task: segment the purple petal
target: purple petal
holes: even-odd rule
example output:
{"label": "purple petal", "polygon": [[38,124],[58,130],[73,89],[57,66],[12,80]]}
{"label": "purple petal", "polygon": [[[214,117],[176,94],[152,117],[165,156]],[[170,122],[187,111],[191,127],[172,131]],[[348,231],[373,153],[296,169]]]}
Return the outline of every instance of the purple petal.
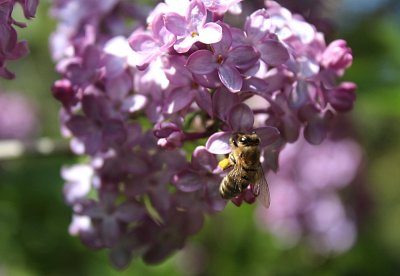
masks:
{"label": "purple petal", "polygon": [[88,46],[85,50],[85,51],[82,58],[83,62],[83,67],[89,69],[94,70],[98,68],[100,64],[100,60],[101,52],[97,47],[93,46]]}
{"label": "purple petal", "polygon": [[211,94],[207,91],[209,90],[202,88],[200,88],[195,91],[196,92],[195,96],[195,100],[197,104],[202,110],[206,111],[209,116],[211,117],[213,116],[212,111],[212,101]]}
{"label": "purple petal", "polygon": [[255,64],[259,58],[259,54],[257,53],[256,52],[252,46],[238,46],[229,51],[229,54],[226,60],[226,62],[232,63],[234,66],[240,69],[245,69],[249,68]]}
{"label": "purple petal", "polygon": [[185,17],[182,16],[176,13],[171,12],[171,13],[166,14],[164,17],[165,26],[167,30],[174,34],[178,36],[182,36],[186,34],[186,29],[187,23]]}
{"label": "purple petal", "polygon": [[243,81],[242,77],[237,69],[231,65],[226,63],[225,63],[218,67],[218,74],[221,81],[224,85],[227,88],[232,92],[239,92],[242,86]]}
{"label": "purple petal", "polygon": [[297,109],[306,104],[309,99],[308,85],[307,82],[303,81],[304,80],[299,80],[295,88],[291,90],[288,101],[290,107],[296,109]]}
{"label": "purple petal", "polygon": [[193,102],[194,98],[195,92],[187,87],[181,87],[171,91],[167,97],[163,112],[169,114],[175,113],[187,107]]}
{"label": "purple petal", "polygon": [[202,1],[191,1],[189,7],[188,6],[186,17],[190,23],[195,28],[204,24],[207,18],[207,13],[206,8],[203,3]]}
{"label": "purple petal", "polygon": [[123,143],[126,139],[126,132],[123,123],[120,121],[115,119],[111,119],[106,121],[105,120],[102,130],[102,137],[104,142],[108,145],[119,145]]}
{"label": "purple petal", "polygon": [[204,25],[203,28],[199,29],[199,36],[198,40],[203,43],[207,44],[211,44],[219,42],[222,38],[222,30],[221,26],[215,23],[211,22]]}
{"label": "purple petal", "polygon": [[255,130],[261,141],[260,146],[260,147],[264,147],[274,143],[275,142],[280,138],[280,133],[278,129],[274,127],[273,127],[268,126],[256,129]]}
{"label": "purple petal", "polygon": [[[107,79],[112,79],[119,76],[124,73],[124,72],[126,68],[126,57],[123,57],[114,55],[114,53],[110,54],[111,50],[107,49],[104,50],[106,53],[102,61],[104,65],[106,72]],[[121,51],[119,45],[114,48],[118,48],[118,51]],[[131,47],[130,49],[129,47],[129,51],[132,51]],[[105,51],[110,51],[108,52]]]}
{"label": "purple petal", "polygon": [[123,246],[118,246],[118,243],[117,246],[112,247],[111,250],[109,258],[113,266],[120,270],[122,270],[128,266],[132,259],[132,255],[131,251]]}
{"label": "purple petal", "polygon": [[141,218],[145,215],[146,211],[144,207],[140,204],[135,201],[127,201],[118,206],[118,207],[115,213],[115,216],[120,220],[126,222],[130,222],[139,220]]}
{"label": "purple petal", "polygon": [[254,77],[250,77],[252,78],[245,79],[243,83],[242,90],[243,91],[245,91],[254,92],[262,95],[265,91],[268,91],[269,84],[264,80],[259,78]]}
{"label": "purple petal", "polygon": [[268,85],[268,89],[266,89],[265,91],[261,91],[259,92],[263,92],[263,94],[269,94],[269,93],[277,91],[283,88],[284,85],[289,81],[287,77],[277,70],[276,69],[275,73],[268,76],[264,79],[265,81]]}
{"label": "purple petal", "polygon": [[169,193],[166,185],[158,185],[157,187],[150,189],[148,193],[150,198],[150,200],[153,206],[159,213],[161,215],[165,213],[165,211],[169,209],[171,204],[170,198],[170,194]]}
{"label": "purple petal", "polygon": [[229,27],[223,23],[221,23],[222,32],[222,36],[221,40],[217,43],[212,44],[212,47],[215,53],[218,54],[225,55],[229,50],[232,44],[232,36],[230,32]]}
{"label": "purple petal", "polygon": [[259,47],[257,47],[261,54],[261,59],[265,62],[270,65],[277,66],[282,64],[286,62],[289,58],[289,53],[285,46],[280,42],[276,40],[268,39],[257,45]]}
{"label": "purple petal", "polygon": [[90,120],[86,117],[78,115],[73,115],[66,123],[67,128],[76,136],[79,138],[80,137],[88,135],[93,132],[97,130],[97,129]]}
{"label": "purple petal", "polygon": [[215,57],[211,51],[205,50],[199,50],[190,55],[187,61],[186,66],[192,73],[197,74],[210,74],[216,69],[217,65]]}
{"label": "purple petal", "polygon": [[158,46],[155,41],[153,37],[148,33],[142,32],[135,32],[129,39],[129,44],[132,49],[137,52],[149,52],[154,50],[158,48]]}
{"label": "purple petal", "polygon": [[190,170],[185,170],[175,175],[175,176],[173,181],[175,186],[181,191],[186,192],[193,192],[198,190],[204,185],[201,178],[198,173],[195,172]]}
{"label": "purple petal", "polygon": [[110,247],[114,245],[120,237],[121,231],[120,226],[114,217],[110,216],[105,216],[102,221],[101,230],[103,241],[105,245],[105,246]]}
{"label": "purple petal", "polygon": [[232,107],[239,103],[240,101],[238,94],[235,94],[228,91],[224,88],[220,88],[215,91],[212,97],[212,107],[216,117],[220,118],[223,121],[227,121],[229,113]]}
{"label": "purple petal", "polygon": [[139,94],[135,94],[125,99],[122,104],[121,109],[123,111],[132,113],[140,110],[144,108],[147,102],[147,97],[144,96]]}
{"label": "purple petal", "polygon": [[232,47],[242,46],[244,45],[248,45],[249,42],[243,30],[238,28],[232,27],[231,26],[230,32],[231,30],[232,40]]}
{"label": "purple petal", "polygon": [[132,88],[133,82],[132,77],[126,74],[122,74],[121,76],[112,78],[112,79],[107,80],[106,85],[106,90],[107,94],[112,100],[117,101],[122,101],[127,95]]}
{"label": "purple petal", "polygon": [[208,151],[207,150],[204,146],[198,146],[194,151],[192,155],[192,158],[191,163],[193,167],[196,171],[203,171],[212,172],[217,166],[217,160],[215,156]]}
{"label": "purple petal", "polygon": [[254,42],[258,43],[261,39],[267,35],[271,27],[271,21],[269,17],[268,11],[264,9],[260,9],[251,14],[247,19],[245,23],[244,29],[246,32],[248,37]]}
{"label": "purple petal", "polygon": [[322,142],[325,138],[327,134],[327,130],[325,125],[324,125],[322,121],[319,121],[315,120],[315,121],[308,123],[304,130],[304,136],[306,140],[310,143],[314,145],[318,145],[322,143]]}
{"label": "purple petal", "polygon": [[193,74],[193,80],[198,83],[198,84],[207,88],[215,89],[222,85],[221,84],[217,71],[218,70],[214,70],[212,73],[208,74]]}
{"label": "purple petal", "polygon": [[210,153],[215,154],[227,154],[231,152],[231,147],[229,141],[230,138],[232,134],[231,132],[217,132],[210,136],[206,143],[206,148]]}
{"label": "purple petal", "polygon": [[356,91],[357,87],[354,83],[348,82],[343,82],[335,88],[331,90],[328,90],[327,98],[332,107],[339,111],[348,111],[352,109],[354,102],[356,98],[355,89]]}
{"label": "purple petal", "polygon": [[36,10],[39,3],[39,1],[37,0],[25,0],[25,2],[23,6],[24,15],[26,18],[30,18],[35,16]]}
{"label": "purple petal", "polygon": [[231,127],[234,131],[247,131],[252,129],[253,128],[254,120],[254,116],[252,111],[249,106],[243,103],[240,103],[232,108],[230,112],[228,121]]}

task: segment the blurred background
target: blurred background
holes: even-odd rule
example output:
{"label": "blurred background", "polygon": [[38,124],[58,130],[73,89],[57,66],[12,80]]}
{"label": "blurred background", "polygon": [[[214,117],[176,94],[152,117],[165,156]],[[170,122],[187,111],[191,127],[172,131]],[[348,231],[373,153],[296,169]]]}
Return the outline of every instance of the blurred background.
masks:
{"label": "blurred background", "polygon": [[[292,202],[278,201],[269,216],[255,205],[244,205],[238,208],[229,203],[225,211],[208,219],[205,226],[200,233],[190,240],[186,248],[160,265],[147,266],[140,260],[134,260],[128,269],[121,272],[115,270],[110,266],[106,251],[92,251],[81,245],[79,239],[68,234],[68,228],[71,218],[71,211],[63,202],[63,181],[60,176],[60,170],[63,165],[77,163],[77,158],[62,150],[48,156],[29,154],[19,157],[0,157],[0,275],[106,275],[199,275],[345,275],[397,275],[400,271],[400,53],[400,2],[396,0],[365,0],[319,1],[306,0],[302,1],[280,1],[294,11],[300,12],[320,29],[327,33],[327,41],[339,38],[345,39],[353,50],[354,63],[343,78],[358,84],[357,100],[353,111],[346,115],[338,124],[338,129],[345,133],[339,138],[351,143],[349,147],[342,147],[344,159],[352,150],[350,163],[357,164],[352,176],[347,175],[344,183],[338,185],[342,206],[352,224],[347,225],[347,236],[342,233],[335,237],[344,242],[336,248],[321,238],[321,230],[309,229],[300,224],[301,231],[295,231],[279,236],[280,227],[270,222],[275,216],[279,218],[279,209],[287,210]],[[53,98],[49,88],[57,77],[48,51],[48,38],[55,25],[48,12],[49,2],[41,1],[35,19],[28,22],[28,28],[19,30],[19,38],[28,40],[31,53],[25,59],[8,63],[10,68],[18,77],[12,81],[0,80],[0,140],[21,139],[32,141],[42,137],[61,140],[58,121],[59,105]],[[273,199],[280,192],[285,196],[291,190],[275,191],[280,180],[279,176],[269,175]],[[315,210],[329,210],[329,204],[315,204]],[[301,146],[304,156],[310,155],[313,149],[305,149]],[[337,164],[330,163],[323,169],[327,172]],[[300,203],[296,208],[301,209]]]}

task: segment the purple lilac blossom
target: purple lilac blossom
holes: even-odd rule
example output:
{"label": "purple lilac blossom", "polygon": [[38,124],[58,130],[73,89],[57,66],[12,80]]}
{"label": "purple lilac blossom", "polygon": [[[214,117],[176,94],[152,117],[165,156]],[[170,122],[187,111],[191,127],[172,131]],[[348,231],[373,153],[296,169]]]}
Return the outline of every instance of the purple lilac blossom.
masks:
{"label": "purple lilac blossom", "polygon": [[281,245],[287,247],[295,245],[302,237],[306,238],[317,252],[324,254],[344,252],[352,246],[356,237],[356,226],[352,217],[351,207],[344,204],[338,196],[338,192],[352,183],[358,172],[361,163],[362,155],[360,146],[353,140],[349,138],[342,139],[327,139],[318,146],[312,146],[302,139],[292,144],[286,145],[279,156],[279,172],[269,174],[268,178],[270,186],[271,196],[276,203],[271,205],[270,209],[267,211],[261,207],[257,208],[256,218],[262,228],[271,232],[281,241]]}
{"label": "purple lilac blossom", "polygon": [[[351,83],[336,84],[336,80],[351,64],[351,51],[342,40],[326,47],[323,34],[302,19],[275,3],[256,11],[245,19],[243,26],[232,26],[223,19],[226,12],[240,13],[240,1],[180,1],[169,0],[156,6],[145,20],[142,8],[124,0],[101,1],[98,6],[89,1],[77,0],[55,1],[52,12],[60,22],[51,40],[51,48],[61,79],[55,82],[52,90],[55,98],[62,103],[60,118],[63,136],[71,138],[71,148],[77,154],[87,154],[88,163],[63,169],[65,199],[73,211],[73,220],[70,227],[71,234],[79,235],[83,243],[92,248],[110,248],[110,258],[114,266],[122,268],[128,265],[133,256],[138,256],[148,263],[157,263],[185,245],[186,240],[201,229],[205,215],[211,215],[224,209],[226,202],[219,196],[219,184],[225,173],[218,166],[218,160],[230,152],[229,138],[234,131],[257,132],[261,139],[264,169],[278,171],[278,155],[286,143],[295,142],[304,131],[304,137],[311,143],[321,143],[329,127],[329,119],[339,112],[350,110],[355,99],[355,85]],[[247,190],[232,201],[239,206],[242,202],[253,203],[257,196]],[[136,19],[134,27],[121,23]],[[196,148],[192,153],[187,148]]]}
{"label": "purple lilac blossom", "polygon": [[7,79],[12,79],[16,76],[6,68],[6,62],[9,60],[14,60],[19,59],[27,55],[29,51],[28,46],[26,41],[18,41],[18,36],[15,27],[24,28],[26,24],[15,20],[12,15],[15,4],[18,3],[22,6],[24,17],[28,19],[34,18],[39,1],[37,0],[5,0],[0,2],[0,77]]}

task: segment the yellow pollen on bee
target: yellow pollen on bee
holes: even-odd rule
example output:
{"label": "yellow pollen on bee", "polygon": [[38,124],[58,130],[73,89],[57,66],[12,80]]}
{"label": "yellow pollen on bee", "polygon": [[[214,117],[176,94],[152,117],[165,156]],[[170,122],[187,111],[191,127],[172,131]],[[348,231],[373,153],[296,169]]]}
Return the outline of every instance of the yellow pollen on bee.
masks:
{"label": "yellow pollen on bee", "polygon": [[226,158],[224,159],[220,161],[219,160],[218,166],[221,167],[222,171],[223,170],[227,169],[230,165],[230,162],[228,158]]}

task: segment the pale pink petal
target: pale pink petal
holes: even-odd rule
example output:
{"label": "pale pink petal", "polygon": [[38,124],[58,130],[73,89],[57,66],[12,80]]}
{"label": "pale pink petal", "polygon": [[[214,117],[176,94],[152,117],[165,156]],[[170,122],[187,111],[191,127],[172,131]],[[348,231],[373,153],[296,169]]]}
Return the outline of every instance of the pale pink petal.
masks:
{"label": "pale pink petal", "polygon": [[210,23],[206,23],[203,27],[204,28],[199,29],[199,36],[198,40],[203,43],[208,44],[216,43],[220,41],[222,37],[222,30],[221,26],[215,23],[211,22]]}
{"label": "pale pink petal", "polygon": [[206,143],[206,148],[210,153],[217,154],[227,154],[231,151],[231,147],[229,141],[230,138],[232,134],[231,132],[217,132],[210,136]]}

